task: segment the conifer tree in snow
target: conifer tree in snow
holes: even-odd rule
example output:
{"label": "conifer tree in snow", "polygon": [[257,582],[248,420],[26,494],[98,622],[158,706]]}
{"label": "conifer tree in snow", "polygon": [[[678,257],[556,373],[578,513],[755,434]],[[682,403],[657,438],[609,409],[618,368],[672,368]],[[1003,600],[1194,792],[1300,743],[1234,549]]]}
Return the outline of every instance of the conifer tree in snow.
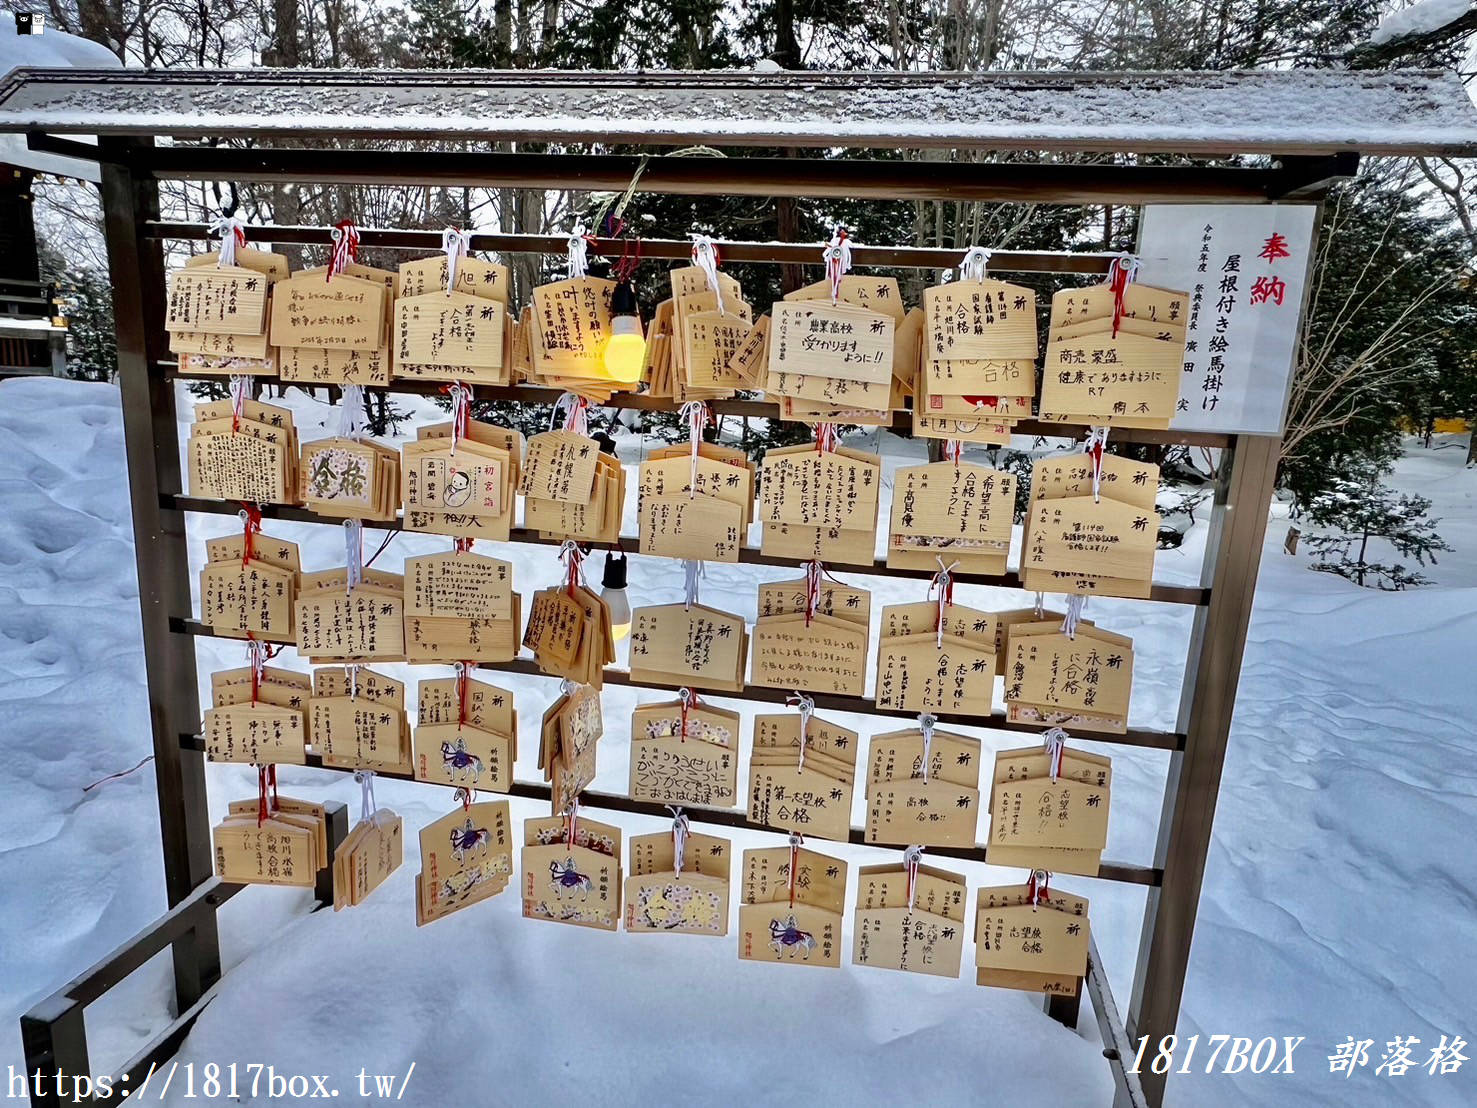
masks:
{"label": "conifer tree in snow", "polygon": [[1452,549],[1435,531],[1436,520],[1429,519],[1431,500],[1419,495],[1399,493],[1380,482],[1378,470],[1368,466],[1355,474],[1336,479],[1330,488],[1315,498],[1307,510],[1308,521],[1325,531],[1305,540],[1316,560],[1311,569],[1342,575],[1360,586],[1392,591],[1430,583],[1428,578],[1401,563],[1381,561],[1383,550],[1414,559],[1417,565],[1436,564],[1436,552]]}

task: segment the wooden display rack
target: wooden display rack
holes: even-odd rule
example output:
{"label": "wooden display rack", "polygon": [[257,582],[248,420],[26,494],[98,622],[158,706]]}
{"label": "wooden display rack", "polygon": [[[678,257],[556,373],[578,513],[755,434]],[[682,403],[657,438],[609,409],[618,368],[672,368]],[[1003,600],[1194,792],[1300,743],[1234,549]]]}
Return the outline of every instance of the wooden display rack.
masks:
{"label": "wooden display rack", "polygon": [[[0,130],[25,131],[33,148],[100,161],[169,913],[36,1006],[21,1021],[28,1073],[90,1073],[83,1009],[167,946],[173,952],[176,1010],[167,1030],[123,1067],[135,1088],[148,1067],[173,1054],[221,980],[216,910],[243,888],[214,878],[193,637],[210,631],[191,619],[186,512],[235,513],[235,506],[182,496],[174,380],[164,327],[164,240],[207,238],[205,225],[160,222],[158,181],[169,179],[543,188],[623,189],[639,169],[642,191],[702,195],[861,197],[1079,204],[1167,202],[1317,203],[1331,182],[1355,173],[1360,151],[1420,155],[1477,150],[1477,130],[1461,84],[1442,75],[1330,73],[1108,74],[622,74],[251,71],[17,70],[0,85]],[[1093,946],[1086,981],[1121,1105],[1160,1104],[1164,1076],[1126,1072],[1138,1038],[1175,1032],[1280,445],[1277,437],[1115,429],[1115,442],[1184,443],[1223,451],[1205,563],[1198,586],[1155,585],[1148,603],[1188,604],[1194,612],[1178,722],[1173,732],[1135,730],[1090,740],[1162,749],[1169,754],[1158,842],[1152,866],[1105,862],[1098,879],[1144,885],[1147,893],[1139,959],[1125,1024]],[[1181,155],[1177,164],[961,162],[837,160],[801,157],[663,158],[656,145],[715,144],[783,151],[838,145],[904,150],[928,146]],[[638,156],[416,151],[388,156],[388,145],[438,138],[625,143],[652,151]],[[990,271],[1105,273],[1112,254],[995,251]],[[1328,133],[1369,136],[1367,141],[1301,139],[1286,120],[1306,118],[1311,82],[1347,93],[1351,118],[1325,120]],[[1179,98],[1255,85],[1248,118],[1188,120],[1172,135]],[[319,133],[287,105],[318,103],[357,149],[269,148],[264,141]],[[956,264],[960,250],[857,246],[855,265],[940,268]],[[815,265],[816,244],[723,243],[725,261]],[[562,236],[491,234],[473,238],[474,251],[563,252]],[[436,251],[441,232],[365,229],[362,245]],[[1102,115],[1095,98],[1113,90],[1137,96],[1135,118],[1157,120],[1142,135]],[[270,243],[329,243],[328,228],[262,227],[252,237]],[[664,816],[666,810],[627,797],[585,793],[586,807]],[[553,389],[478,387],[477,397],[549,403]],[[252,148],[153,142],[158,135],[257,139]],[[1232,153],[1277,155],[1268,165],[1212,166],[1191,161]],[[820,708],[882,715],[863,697],[816,696]],[[1055,91],[1051,135],[1044,134],[1027,94]],[[1087,428],[1024,420],[1016,433],[1079,437]],[[714,403],[718,413],[773,416],[771,404],[734,399]],[[690,812],[693,822],[755,828],[736,810]],[[640,91],[629,119],[610,117],[611,93],[620,87]],[[645,241],[646,258],[687,258],[688,242]],[[1079,998],[1050,998],[1051,1015],[1075,1026]],[[960,123],[939,122],[936,94],[957,97]],[[330,523],[302,509],[267,508],[267,518]],[[668,402],[627,394],[615,407],[666,408]],[[735,697],[776,702],[784,693],[750,686]],[[1015,574],[955,580],[1019,588]],[[547,799],[547,786],[519,782],[511,795]],[[329,821],[335,846],[348,830],[342,804]],[[971,724],[1038,733],[996,715]],[[57,137],[57,132],[97,133],[97,147]],[[983,847],[934,853],[986,862]],[[799,565],[744,549],[742,561]],[[249,95],[254,113],[238,119],[232,99]],[[530,660],[490,668],[535,675]],[[874,575],[927,577],[874,563]],[[430,386],[395,381],[390,391],[426,391]],[[518,528],[512,541],[549,542]],[[640,112],[661,113],[660,135]],[[331,902],[331,870],[317,893]],[[607,671],[608,683],[631,683],[624,673]],[[868,97],[885,88],[885,112]]]}

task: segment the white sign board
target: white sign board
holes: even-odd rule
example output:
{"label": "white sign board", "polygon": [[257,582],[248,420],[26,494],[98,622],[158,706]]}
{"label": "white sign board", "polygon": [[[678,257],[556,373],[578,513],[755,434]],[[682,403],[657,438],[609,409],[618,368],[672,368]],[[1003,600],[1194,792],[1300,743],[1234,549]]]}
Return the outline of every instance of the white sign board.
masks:
{"label": "white sign board", "polygon": [[1144,284],[1190,294],[1184,371],[1173,429],[1279,435],[1283,429],[1307,277],[1311,268],[1315,205],[1146,205],[1143,210],[1138,253],[1142,263],[1136,280]]}

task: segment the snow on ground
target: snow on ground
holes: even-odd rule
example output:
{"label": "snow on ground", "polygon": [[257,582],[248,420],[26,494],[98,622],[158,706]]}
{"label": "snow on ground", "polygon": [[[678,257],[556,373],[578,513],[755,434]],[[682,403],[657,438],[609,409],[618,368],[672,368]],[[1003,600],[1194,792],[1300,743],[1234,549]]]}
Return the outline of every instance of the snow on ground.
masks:
{"label": "snow on ground", "polygon": [[[842,1103],[991,1100],[1108,1103],[1112,1088],[1088,1010],[1080,1037],[1045,1019],[1034,997],[951,982],[851,967],[823,972],[739,962],[730,939],[614,935],[520,919],[512,891],[419,931],[414,925],[415,830],[449,809],[450,796],[438,787],[380,780],[377,800],[406,818],[407,863],[358,910],[309,914],[305,891],[247,889],[221,911],[226,980],[179,1054],[182,1062],[268,1061],[287,1071],[329,1073],[347,1096],[361,1067],[387,1074],[417,1063],[407,1103],[485,1102],[489,1086],[512,1100],[570,1098],[627,1104],[682,1090],[691,1098]],[[1408,454],[1392,481],[1434,497],[1453,551],[1431,574],[1441,586],[1397,595],[1363,591],[1280,553],[1285,523],[1275,517],[1269,532],[1180,1032],[1305,1036],[1294,1077],[1174,1077],[1172,1104],[1465,1104],[1477,1099],[1477,1065],[1450,1076],[1374,1076],[1386,1039],[1415,1034],[1421,1062],[1442,1033],[1471,1035],[1477,868],[1460,837],[1477,813],[1477,776],[1470,768],[1470,644],[1477,628],[1477,470],[1463,470],[1456,440],[1446,449]],[[0,385],[0,737],[9,771],[0,781],[1,1064],[21,1061],[14,1016],[163,910],[153,779],[149,768],[81,793],[84,784],[135,764],[149,749],[116,393],[108,387],[30,378]],[[1135,725],[1174,726],[1189,622],[1178,606],[1094,600],[1088,615],[1136,638]],[[1109,858],[1151,863],[1166,755],[1086,743],[1116,759]],[[114,1067],[164,1019],[168,970],[161,958],[88,1013],[96,1068]],[[1129,1002],[1144,896],[1132,886],[1065,876],[1058,883],[1091,897],[1093,926],[1121,1008]],[[620,725],[636,703],[662,694],[608,687],[597,791],[624,791],[628,766]],[[757,583],[794,570],[709,565],[703,601],[753,618]],[[518,776],[535,780],[537,716],[556,690],[550,679],[486,674],[515,692],[523,719]],[[346,775],[289,766],[282,771],[283,793],[358,804],[358,789]],[[342,564],[338,530],[268,521],[267,532],[301,542],[307,569]],[[662,561],[632,559],[632,604],[676,601],[681,581]],[[504,547],[524,594],[554,579],[553,548]],[[209,768],[212,815],[256,789],[250,768]],[[1368,1067],[1347,1080],[1329,1075],[1326,1057],[1348,1035],[1376,1040]],[[1158,560],[1161,580],[1195,580],[1204,526]],[[873,588],[873,606],[923,598],[926,583],[846,575]],[[332,432],[332,410],[290,392],[304,440]],[[200,640],[200,673],[242,664],[239,644]],[[231,516],[191,516],[192,562],[201,562],[204,538],[234,530]],[[1020,605],[1020,593],[960,585],[956,599],[980,607]],[[379,565],[447,546],[445,539],[401,535]],[[975,885],[1016,879],[1020,873],[947,860]],[[889,469],[918,459],[919,446],[881,436]],[[639,834],[661,829],[658,819],[589,813]],[[856,866],[888,856],[862,847],[821,845]],[[411,681],[449,668],[383,666]],[[623,460],[638,461],[643,443],[636,435],[621,441]],[[513,799],[515,823],[547,807]],[[735,850],[777,840],[735,831]],[[867,735],[877,727],[866,717],[834,717]],[[419,421],[441,416],[423,402],[406,398]],[[993,750],[1020,736],[982,731]],[[937,1059],[922,1087],[914,1074],[922,1058]]]}

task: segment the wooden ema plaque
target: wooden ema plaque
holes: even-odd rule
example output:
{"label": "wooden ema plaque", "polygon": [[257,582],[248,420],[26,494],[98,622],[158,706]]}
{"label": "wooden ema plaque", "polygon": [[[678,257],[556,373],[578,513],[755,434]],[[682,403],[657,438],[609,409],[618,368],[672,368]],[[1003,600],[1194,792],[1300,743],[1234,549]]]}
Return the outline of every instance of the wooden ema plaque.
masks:
{"label": "wooden ema plaque", "polygon": [[258,800],[233,802],[232,811],[213,833],[216,876],[222,880],[240,883],[311,887],[315,885],[318,870],[328,863],[325,858],[320,865],[320,852],[326,854],[327,834],[320,807],[316,819],[300,812],[288,812],[285,807],[298,803],[281,797],[278,806],[264,822],[258,820]]}
{"label": "wooden ema plaque", "polygon": [[1111,760],[1071,748],[1063,750],[1056,780],[1051,777],[1050,755],[1039,746],[997,752],[991,798],[988,855],[991,864],[1097,876],[1106,839],[1111,797]]}
{"label": "wooden ema plaque", "polygon": [[987,278],[982,280],[958,280],[924,290],[923,305],[925,316],[924,347],[925,359],[1034,360],[1037,355],[1035,292],[1028,287]]}
{"label": "wooden ema plaque", "polygon": [[256,270],[238,265],[221,267],[197,266],[175,271],[168,282],[165,310],[165,328],[171,332],[192,332],[222,335],[262,336],[265,332],[266,312],[270,283],[264,274]]}
{"label": "wooden ema plaque", "polygon": [[[755,716],[754,747],[750,755],[749,820],[769,827],[842,842],[849,840],[858,734],[811,714],[803,722],[799,712]],[[804,726],[804,748],[800,740]]]}
{"label": "wooden ema plaque", "polygon": [[334,911],[359,905],[403,863],[403,820],[390,809],[378,809],[367,819],[360,820],[334,853]]}
{"label": "wooden ema plaque", "polygon": [[990,614],[960,605],[944,604],[941,614],[938,602],[926,601],[883,608],[874,694],[877,707],[909,711],[986,716],[991,712],[994,679],[997,669],[993,620]]}
{"label": "wooden ema plaque", "polygon": [[690,831],[685,835],[681,873],[676,869],[676,850],[671,831],[630,838],[630,873],[624,881],[625,929],[630,933],[674,933],[721,936],[728,934],[729,886],[732,848],[728,840]]}
{"label": "wooden ema plaque", "polygon": [[937,568],[939,557],[946,564],[957,562],[960,573],[997,575],[1005,573],[1010,546],[1015,503],[1015,480],[1013,475],[972,463],[945,461],[920,466],[902,467],[895,472],[886,563],[893,568]]}
{"label": "wooden ema plaque", "polygon": [[399,298],[396,302],[393,341],[395,374],[437,380],[459,380],[471,383],[507,384],[507,373],[504,365],[506,310],[501,302],[458,292],[433,292],[422,295]]}
{"label": "wooden ema plaque", "polygon": [[744,669],[748,653],[748,637],[742,617],[700,604],[677,604],[641,607],[634,611],[630,641],[630,675],[634,682],[735,692],[742,690]]}
{"label": "wooden ema plaque", "polygon": [[197,406],[186,449],[189,494],[208,499],[237,500],[252,503],[296,503],[298,442],[288,409],[245,401],[239,418],[234,418],[230,401]]}
{"label": "wooden ema plaque", "polygon": [[682,700],[638,706],[632,714],[628,793],[634,798],[660,804],[723,809],[733,808],[737,801],[737,776],[740,714],[716,708],[690,698],[685,712]]}
{"label": "wooden ema plaque", "polygon": [[[1092,499],[1093,493],[1093,464],[1091,455],[1086,452],[1043,457],[1034,462],[1031,492],[1023,533],[1022,586],[1037,591],[1148,597],[1153,584],[1149,578],[1129,579],[1110,577],[1099,572],[1087,573],[1031,568],[1031,552],[1040,545],[1033,536],[1032,520],[1037,517],[1044,501]],[[1103,452],[1099,469],[1098,496],[1139,510],[1135,518],[1155,511],[1160,468]],[[1157,546],[1157,515],[1154,516],[1155,540]],[[1133,541],[1142,545],[1144,538],[1136,535]]]}
{"label": "wooden ema plaque", "polygon": [[795,300],[775,304],[771,312],[768,373],[773,377],[779,375],[790,381],[797,376],[814,377],[881,385],[885,395],[892,373],[895,317],[849,304],[810,300]]}
{"label": "wooden ema plaque", "polygon": [[321,274],[299,274],[275,284],[273,289],[270,334],[272,344],[279,347],[316,347],[352,350],[372,350],[385,347],[386,305],[389,294],[383,283],[339,274],[326,281]]}
{"label": "wooden ema plaque", "polygon": [[842,947],[847,863],[805,848],[782,847],[744,851],[739,916],[739,955],[741,959],[793,965],[839,967]]}
{"label": "wooden ema plaque", "polygon": [[1062,727],[1074,731],[1125,734],[1132,681],[1133,657],[1132,639],[1096,627],[1079,624],[1074,637],[1068,637],[1056,621],[1017,624],[1009,629],[1004,693],[1009,721]]}
{"label": "wooden ema plaque", "polygon": [[1056,995],[1077,996],[1080,978],[1086,974],[1089,941],[1088,900],[1052,887],[1032,905],[1028,886],[981,887],[977,893],[975,941],[978,984]]}
{"label": "wooden ema plaque", "polygon": [[312,746],[327,766],[409,774],[413,772],[404,683],[364,667],[320,667],[314,671],[312,697],[308,702]]}
{"label": "wooden ema plaque", "polygon": [[[201,621],[224,637],[244,638],[249,634],[264,641],[281,643],[294,641],[294,608],[299,576],[296,571],[256,558],[244,563],[239,553],[207,562],[200,574]],[[255,541],[259,544],[264,536],[256,536]]]}
{"label": "wooden ema plaque", "polygon": [[[403,525],[407,529],[464,538],[507,541],[512,527],[517,488],[520,482],[524,444],[523,436],[517,431],[471,420],[463,437],[451,449],[451,422],[419,427],[417,440],[402,447],[402,483]],[[501,468],[497,494],[498,512],[487,515],[492,496],[490,485],[494,468]],[[483,494],[479,499],[473,495],[479,487]]]}
{"label": "wooden ema plaque", "polygon": [[1114,326],[1114,291],[1107,286],[1062,290],[1054,295],[1049,337],[1044,363],[1041,397],[1041,416],[1102,425],[1125,424],[1143,427],[1166,427],[1175,410],[1184,355],[1188,297],[1183,293],[1130,284],[1123,289],[1123,311]]}
{"label": "wooden ema plaque", "polygon": [[405,611],[407,660],[412,662],[509,661],[518,654],[522,599],[513,587],[511,563],[469,552],[454,552],[405,560]]}
{"label": "wooden ema plaque", "polygon": [[368,582],[349,588],[342,586],[310,587],[306,579],[295,606],[296,647],[301,655],[314,661],[360,662],[375,659],[386,661],[403,660],[405,656],[403,584],[397,578],[394,589],[376,586]]}
{"label": "wooden ema plaque", "polygon": [[512,876],[513,832],[507,801],[483,801],[460,806],[421,829],[419,836],[422,869],[417,879],[417,926],[421,926],[496,895],[507,887]]}
{"label": "wooden ema plaque", "polygon": [[602,598],[581,584],[572,588],[561,585],[534,593],[522,643],[533,651],[535,660],[544,672],[585,685],[602,686],[604,667],[615,660],[614,643],[608,605]]}
{"label": "wooden ema plaque", "polygon": [[304,731],[304,712],[300,709],[277,706],[260,700],[256,703],[247,702],[205,710],[202,730],[207,756],[216,761],[255,764],[306,764],[306,743]]}
{"label": "wooden ema plaque", "polygon": [[911,888],[906,867],[898,865],[880,865],[859,868],[857,902],[854,914],[852,960],[855,965],[958,978],[962,958],[968,900],[965,876],[919,865]]}
{"label": "wooden ema plaque", "polygon": [[533,289],[532,338],[534,372],[540,376],[604,380],[603,351],[610,332],[610,298],[616,283],[609,280],[587,277],[556,282]]}
{"label": "wooden ema plaque", "polygon": [[980,741],[934,729],[927,737],[919,728],[873,736],[868,755],[866,842],[876,844],[973,847],[980,808],[979,786],[981,753]]}
{"label": "wooden ema plaque", "polygon": [[571,842],[567,819],[560,816],[525,820],[521,880],[524,917],[615,931],[620,923],[623,877],[621,865],[621,831],[617,827],[583,819],[576,820]]}

